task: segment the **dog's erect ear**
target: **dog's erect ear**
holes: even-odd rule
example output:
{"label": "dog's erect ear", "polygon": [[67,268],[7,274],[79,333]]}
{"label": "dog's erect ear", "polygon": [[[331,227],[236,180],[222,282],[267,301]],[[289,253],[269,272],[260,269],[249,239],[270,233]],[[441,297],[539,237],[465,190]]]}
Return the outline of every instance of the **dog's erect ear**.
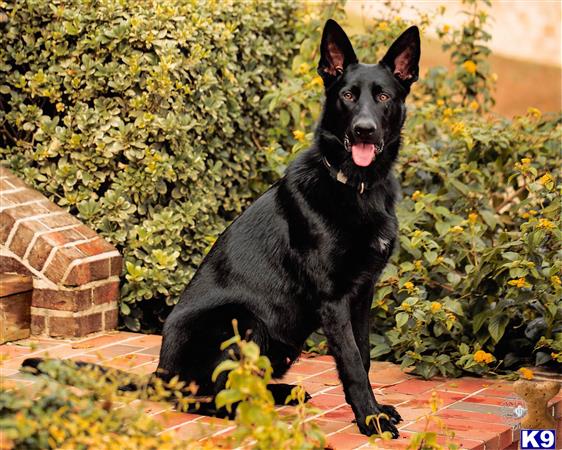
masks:
{"label": "dog's erect ear", "polygon": [[391,46],[381,61],[381,63],[388,67],[392,71],[394,75],[400,82],[408,87],[418,79],[419,71],[420,47],[420,36],[418,26],[412,26],[402,33]]}
{"label": "dog's erect ear", "polygon": [[326,23],[323,32],[320,50],[320,59],[318,67],[318,73],[323,79],[326,87],[336,78],[340,75],[349,64],[357,63],[358,61],[349,39],[343,29],[334,20],[330,19]]}

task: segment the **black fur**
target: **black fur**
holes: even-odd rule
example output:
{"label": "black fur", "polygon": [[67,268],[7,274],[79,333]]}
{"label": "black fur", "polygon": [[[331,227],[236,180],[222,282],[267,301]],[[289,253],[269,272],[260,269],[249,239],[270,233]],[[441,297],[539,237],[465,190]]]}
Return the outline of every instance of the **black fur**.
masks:
{"label": "black fur", "polygon": [[[213,395],[224,387],[225,377],[212,384],[211,374],[218,363],[228,357],[226,351],[219,351],[219,344],[232,335],[232,320],[237,319],[241,333],[256,342],[272,362],[274,378],[281,378],[300,354],[306,338],[319,327],[323,327],[343,385],[347,401],[351,405],[362,433],[369,435],[375,432],[374,426],[365,424],[366,416],[385,412],[390,420],[381,420],[383,430],[399,436],[395,426],[401,419],[395,408],[377,404],[369,382],[369,315],[375,282],[390,257],[398,233],[394,207],[398,194],[398,185],[390,170],[400,147],[400,133],[405,117],[405,100],[412,82],[417,79],[420,50],[419,32],[416,27],[410,28],[393,44],[381,63],[374,65],[359,64],[346,34],[335,21],[326,22],[322,40],[319,70],[326,88],[326,101],[313,146],[300,154],[289,167],[284,177],[261,196],[223,232],[205,259],[165,323],[159,366],[160,377],[179,375],[181,379],[198,383],[200,394]],[[357,143],[374,144],[380,153],[367,168],[356,165],[350,155],[350,148]],[[337,180],[339,171],[346,178],[345,184]],[[289,385],[278,398],[286,396]]]}

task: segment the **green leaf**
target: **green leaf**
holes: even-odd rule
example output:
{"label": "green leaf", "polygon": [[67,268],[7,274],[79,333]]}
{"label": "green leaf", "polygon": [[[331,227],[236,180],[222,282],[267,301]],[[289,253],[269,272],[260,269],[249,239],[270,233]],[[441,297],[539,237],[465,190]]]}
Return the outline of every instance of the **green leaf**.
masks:
{"label": "green leaf", "polygon": [[447,273],[447,280],[452,284],[450,285],[455,286],[459,284],[462,279],[460,275],[456,272],[451,272]]}
{"label": "green leaf", "polygon": [[370,354],[371,359],[376,359],[383,355],[390,353],[392,351],[391,347],[388,344],[384,343],[383,344],[379,344],[375,346],[375,347],[371,349]]}
{"label": "green leaf", "polygon": [[427,260],[429,264],[433,264],[435,261],[438,255],[437,252],[431,251],[426,251],[424,254],[425,259]]}
{"label": "green leaf", "polygon": [[444,236],[448,231],[450,227],[449,224],[446,223],[441,221],[437,221],[436,223],[435,221],[435,228],[439,234],[439,236]]}
{"label": "green leaf", "polygon": [[228,359],[221,362],[214,370],[211,378],[213,382],[215,382],[220,374],[225,371],[230,371],[235,369],[239,367],[239,363],[236,361]]}
{"label": "green leaf", "polygon": [[472,323],[473,323],[473,333],[476,334],[478,333],[484,323],[488,320],[492,313],[490,310],[485,310],[481,312],[474,316]]}
{"label": "green leaf", "polygon": [[125,316],[124,319],[125,326],[130,330],[133,331],[139,331],[140,329],[140,323],[139,319],[129,316]]}
{"label": "green leaf", "polygon": [[488,325],[488,330],[493,340],[497,343],[503,337],[506,327],[509,322],[509,318],[505,316],[499,315],[495,315],[490,321]]}
{"label": "green leaf", "polygon": [[289,114],[286,110],[281,110],[279,114],[280,114],[280,126],[285,127],[287,127],[289,124],[291,118]]}
{"label": "green leaf", "polygon": [[486,224],[492,229],[493,229],[497,226],[498,222],[498,221],[495,214],[490,211],[486,210],[480,210],[479,213],[480,215],[483,219]]}
{"label": "green leaf", "polygon": [[397,327],[400,328],[402,328],[407,322],[409,318],[409,316],[407,313],[403,312],[399,312],[396,316],[395,318]]}
{"label": "green leaf", "polygon": [[239,390],[231,389],[224,389],[218,393],[215,398],[215,403],[217,408],[225,407],[230,413],[233,404],[242,400],[242,394]]}

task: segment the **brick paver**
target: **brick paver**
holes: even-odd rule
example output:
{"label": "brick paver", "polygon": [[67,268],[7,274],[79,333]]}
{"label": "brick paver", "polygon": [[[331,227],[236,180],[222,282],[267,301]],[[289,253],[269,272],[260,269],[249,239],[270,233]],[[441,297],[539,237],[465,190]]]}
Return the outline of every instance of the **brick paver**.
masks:
{"label": "brick paver", "polygon": [[[360,449],[405,449],[413,433],[425,430],[438,431],[440,442],[446,442],[445,431],[433,420],[428,422],[424,416],[430,414],[429,400],[435,391],[439,398],[439,409],[434,415],[456,436],[451,440],[464,449],[483,450],[496,449],[500,450],[517,448],[518,431],[513,429],[504,416],[508,404],[516,398],[510,382],[470,377],[456,379],[437,379],[425,381],[404,372],[396,365],[385,362],[372,362],[370,379],[379,402],[395,405],[404,419],[399,427],[402,437],[391,442],[378,440],[373,443],[360,433],[353,420],[353,413],[347,404],[338,378],[333,359],[329,356],[311,357],[303,355],[282,381],[301,383],[312,396],[310,403],[320,411],[314,418],[327,435],[329,447],[335,450]],[[140,374],[152,373],[156,368],[161,336],[120,332],[76,340],[32,339],[0,346],[0,375],[5,378],[4,389],[15,384],[31,384],[30,376],[24,376],[17,370],[23,359],[32,356],[47,356],[95,362]],[[229,433],[235,426],[229,421],[173,411],[171,405],[144,401],[141,407],[180,438],[205,439]],[[562,394],[551,403],[559,422],[557,435],[562,436]],[[290,413],[292,408],[287,406],[278,409],[281,414]]]}

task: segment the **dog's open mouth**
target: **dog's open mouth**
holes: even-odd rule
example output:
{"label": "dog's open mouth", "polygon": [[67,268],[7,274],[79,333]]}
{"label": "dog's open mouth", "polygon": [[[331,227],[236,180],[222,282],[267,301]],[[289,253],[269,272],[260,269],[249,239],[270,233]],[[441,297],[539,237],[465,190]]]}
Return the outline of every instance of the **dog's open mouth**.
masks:
{"label": "dog's open mouth", "polygon": [[378,145],[373,143],[357,142],[352,144],[347,136],[345,136],[344,141],[346,150],[351,152],[352,158],[355,164],[359,166],[364,167],[369,166],[376,158],[376,156],[382,152],[384,143]]}

